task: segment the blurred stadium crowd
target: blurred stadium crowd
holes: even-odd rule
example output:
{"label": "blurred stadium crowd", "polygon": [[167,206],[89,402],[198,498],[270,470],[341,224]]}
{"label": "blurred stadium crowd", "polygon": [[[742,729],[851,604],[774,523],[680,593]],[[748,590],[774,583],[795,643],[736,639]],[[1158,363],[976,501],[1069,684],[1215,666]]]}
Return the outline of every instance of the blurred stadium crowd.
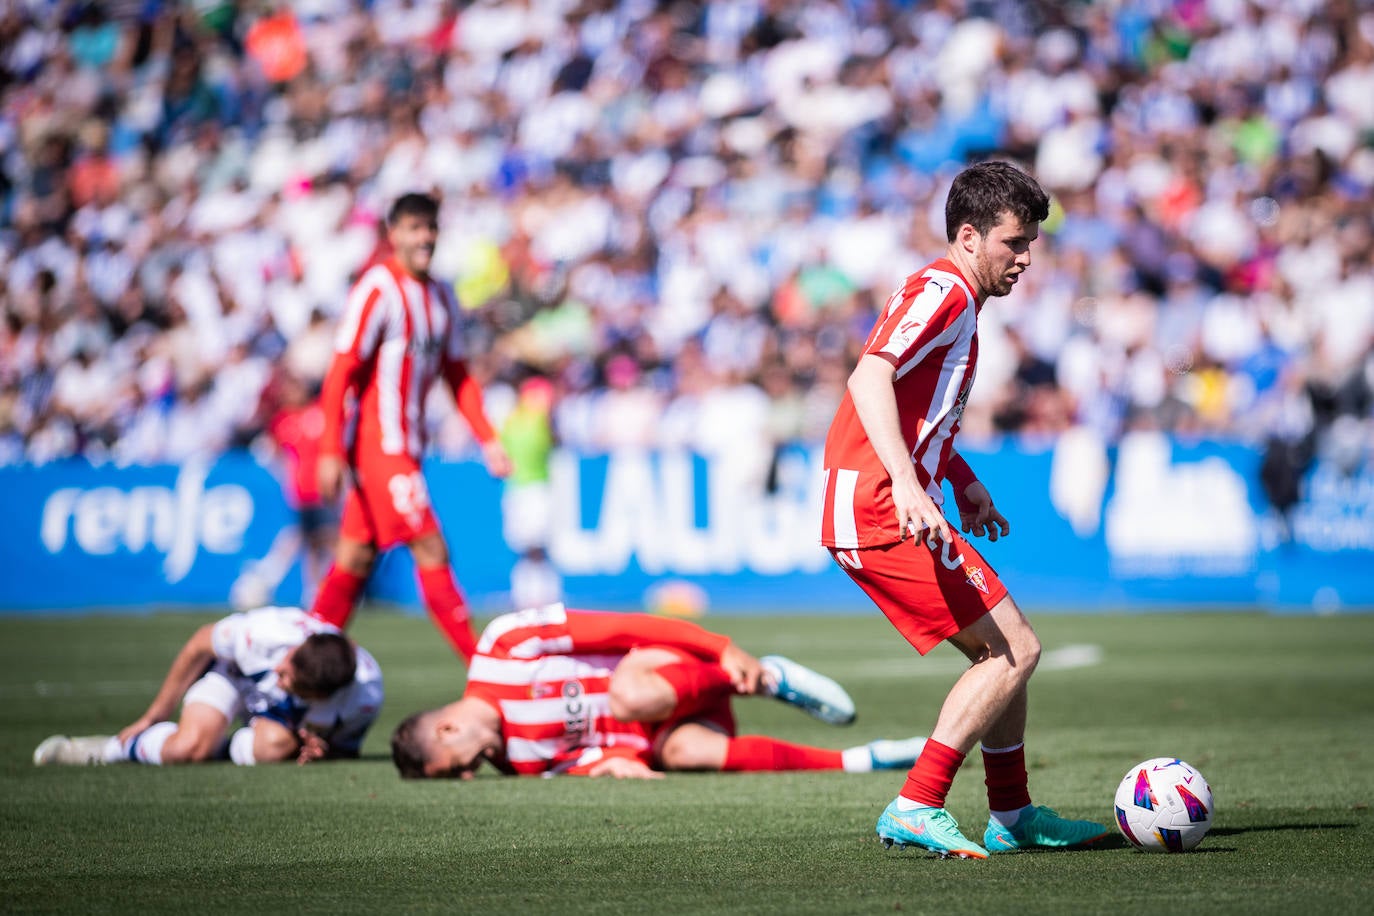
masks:
{"label": "blurred stadium crowd", "polygon": [[[436,274],[454,278],[468,311],[472,363],[499,418],[530,376],[551,380],[555,430],[563,443],[592,450],[627,445],[688,445],[704,453],[822,436],[872,318],[900,277],[943,250],[943,193],[963,162],[1005,155],[1032,168],[1056,197],[1025,283],[983,312],[980,377],[963,425],[967,433],[1047,436],[1080,426],[1111,442],[1131,428],[1286,443],[1299,463],[1319,445],[1357,462],[1369,449],[1374,368],[1374,5],[1364,0],[1126,0],[1064,3],[961,0],[299,0],[295,3],[6,0],[0,23],[0,462],[42,462],[77,453],[126,463],[172,461],[254,440],[285,385],[321,379],[350,279],[380,251],[378,219],[398,193],[433,189],[443,200]],[[457,454],[469,446],[464,426],[442,402],[432,413],[436,448]]]}

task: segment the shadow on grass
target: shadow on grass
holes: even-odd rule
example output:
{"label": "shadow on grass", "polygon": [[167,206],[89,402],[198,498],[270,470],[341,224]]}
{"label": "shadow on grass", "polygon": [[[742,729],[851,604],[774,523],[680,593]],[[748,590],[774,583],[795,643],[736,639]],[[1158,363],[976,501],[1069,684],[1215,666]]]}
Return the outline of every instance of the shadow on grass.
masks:
{"label": "shadow on grass", "polygon": [[388,764],[392,764],[392,758],[390,752],[380,751],[365,752],[353,759],[357,761],[368,762],[384,762]]}
{"label": "shadow on grass", "polygon": [[1353,823],[1307,823],[1301,824],[1261,825],[1246,827],[1212,828],[1208,833],[1210,837],[1239,835],[1254,832],[1269,832],[1303,830],[1345,830],[1354,829],[1357,825]]}
{"label": "shadow on grass", "polygon": [[[1207,841],[1213,841],[1219,838],[1237,836],[1245,834],[1300,830],[1346,830],[1353,829],[1358,825],[1351,823],[1314,823],[1302,824],[1261,825],[1246,827],[1212,828],[1206,835]],[[1133,848],[1123,837],[1117,835],[1105,837],[1101,840],[1077,850],[1087,852],[1112,849]],[[1207,842],[1202,846],[1187,851],[1188,855],[1231,853],[1238,851],[1235,846],[1220,846],[1213,842]],[[1038,853],[1056,852],[1060,850],[1031,850]]]}

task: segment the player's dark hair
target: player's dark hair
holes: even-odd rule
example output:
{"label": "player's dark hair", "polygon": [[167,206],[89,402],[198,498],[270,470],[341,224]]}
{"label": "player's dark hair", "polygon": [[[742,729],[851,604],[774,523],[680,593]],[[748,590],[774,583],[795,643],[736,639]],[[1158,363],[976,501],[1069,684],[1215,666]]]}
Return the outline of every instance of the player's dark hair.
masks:
{"label": "player's dark hair", "polygon": [[431,195],[420,193],[407,193],[395,200],[390,209],[387,216],[387,225],[392,226],[396,225],[402,217],[410,215],[432,220],[437,219],[439,208],[439,201]]}
{"label": "player's dark hair", "polygon": [[316,633],[308,637],[295,651],[291,659],[293,692],[303,697],[327,697],[354,681],[356,671],[356,653],[349,640],[337,633]]}
{"label": "player's dark hair", "polygon": [[407,779],[426,778],[425,766],[428,760],[427,746],[422,736],[421,725],[427,713],[422,711],[411,715],[401,722],[394,731],[391,739],[392,759],[402,778]]}
{"label": "player's dark hair", "polygon": [[971,166],[957,175],[949,192],[945,209],[947,241],[953,242],[957,236],[959,227],[967,222],[982,236],[1000,222],[1003,214],[1009,212],[1023,224],[1045,221],[1049,212],[1049,197],[1036,180],[1016,167],[1004,162],[990,161]]}

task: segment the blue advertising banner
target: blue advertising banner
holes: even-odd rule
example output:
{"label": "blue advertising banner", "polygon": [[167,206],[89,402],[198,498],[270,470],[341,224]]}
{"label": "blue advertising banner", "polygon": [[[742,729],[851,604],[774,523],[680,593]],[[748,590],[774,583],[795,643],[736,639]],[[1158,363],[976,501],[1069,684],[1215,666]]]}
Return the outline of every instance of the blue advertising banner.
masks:
{"label": "blue advertising banner", "polygon": [[[1023,606],[1034,609],[1096,611],[1210,607],[1261,607],[1292,612],[1374,608],[1374,577],[1365,572],[1374,548],[1374,473],[1367,467],[1352,473],[1320,463],[1307,473],[1304,497],[1285,523],[1268,507],[1258,482],[1260,455],[1250,448],[1214,443],[1181,443],[1156,434],[1136,434],[1109,449],[1085,434],[1069,433],[1044,445],[1009,441],[981,451],[965,443],[964,453],[1012,525],[1010,537],[978,546]],[[426,474],[461,583],[479,612],[494,613],[509,608],[514,550],[534,506],[548,555],[570,605],[620,609],[675,602],[729,612],[868,611],[868,601],[818,546],[820,449],[798,446],[783,449],[770,469],[680,452],[556,453],[547,489],[536,495],[508,493],[476,463],[429,462]],[[0,578],[0,610],[17,611],[299,602],[303,588],[293,516],[273,471],[242,452],[207,463],[173,467],[119,468],[78,461],[0,468],[0,492],[8,522],[0,532],[6,575]],[[371,597],[414,607],[419,602],[409,557],[401,550],[386,554],[368,587]]]}

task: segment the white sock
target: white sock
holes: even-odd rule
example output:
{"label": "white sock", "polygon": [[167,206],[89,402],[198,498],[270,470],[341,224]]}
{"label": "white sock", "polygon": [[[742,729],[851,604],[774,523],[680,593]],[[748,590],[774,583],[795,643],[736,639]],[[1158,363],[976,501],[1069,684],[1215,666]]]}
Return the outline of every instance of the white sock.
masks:
{"label": "white sock", "polygon": [[107,764],[128,762],[128,758],[125,752],[124,745],[116,735],[109,738],[102,749],[102,761]]}
{"label": "white sock", "polygon": [[124,755],[135,762],[151,765],[162,765],[162,749],[167,739],[177,731],[177,724],[169,721],[157,723],[130,739],[124,748]]}
{"label": "white sock", "polygon": [[237,730],[229,741],[229,756],[234,764],[242,766],[253,766],[256,762],[254,752],[254,733],[251,726],[246,726]]}
{"label": "white sock", "polygon": [[992,748],[985,745],[981,745],[981,749],[983,753],[994,754],[1009,753],[1024,747],[1024,742],[1019,742],[1009,746],[998,748]]}
{"label": "white sock", "polygon": [[1032,806],[1028,806],[1012,811],[990,811],[990,819],[1003,826],[1009,828],[1014,827],[1019,821],[1022,814],[1029,811]]}
{"label": "white sock", "polygon": [[931,806],[922,804],[906,797],[899,795],[896,800],[896,804],[899,811],[911,811],[920,808],[926,808]]}
{"label": "white sock", "polygon": [[842,751],[842,768],[845,773],[864,773],[873,771],[872,753],[867,744],[855,747],[847,748]]}

